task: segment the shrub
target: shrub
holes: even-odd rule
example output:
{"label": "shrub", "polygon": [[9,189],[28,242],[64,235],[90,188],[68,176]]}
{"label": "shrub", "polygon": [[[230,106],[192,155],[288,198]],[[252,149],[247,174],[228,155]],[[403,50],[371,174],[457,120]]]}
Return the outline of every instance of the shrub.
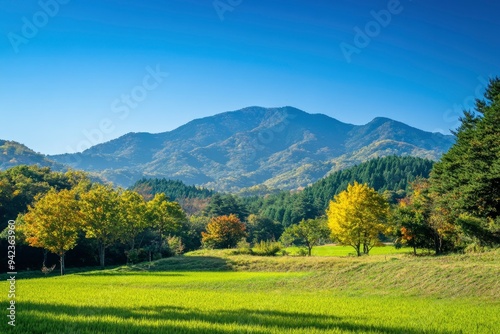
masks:
{"label": "shrub", "polygon": [[260,243],[256,244],[253,250],[254,255],[265,256],[274,256],[279,252],[282,250],[282,246],[279,242],[273,241],[261,241]]}
{"label": "shrub", "polygon": [[238,248],[234,251],[233,250],[233,254],[242,254],[249,255],[253,253],[249,243],[244,239],[246,238],[242,238],[238,243],[236,247]]}
{"label": "shrub", "polygon": [[185,247],[180,237],[176,236],[168,236],[166,240],[168,245],[170,255],[173,256],[177,256],[183,254]]}
{"label": "shrub", "polygon": [[148,255],[147,251],[141,248],[139,249],[133,249],[125,252],[128,262],[132,264],[136,264],[147,260],[147,255]]}
{"label": "shrub", "polygon": [[308,256],[308,252],[307,250],[303,248],[299,248],[297,255],[300,256]]}

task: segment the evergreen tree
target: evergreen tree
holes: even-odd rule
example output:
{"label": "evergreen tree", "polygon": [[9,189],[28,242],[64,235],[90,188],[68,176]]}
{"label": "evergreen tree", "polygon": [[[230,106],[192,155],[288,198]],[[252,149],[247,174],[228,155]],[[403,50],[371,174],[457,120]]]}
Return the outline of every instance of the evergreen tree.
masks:
{"label": "evergreen tree", "polygon": [[431,179],[432,190],[436,193],[436,206],[442,216],[441,219],[455,226],[468,237],[480,243],[487,244],[496,244],[500,243],[500,112],[500,78],[491,79],[483,100],[477,100],[475,112],[465,111],[461,121],[461,125],[455,133],[456,143],[433,168]]}

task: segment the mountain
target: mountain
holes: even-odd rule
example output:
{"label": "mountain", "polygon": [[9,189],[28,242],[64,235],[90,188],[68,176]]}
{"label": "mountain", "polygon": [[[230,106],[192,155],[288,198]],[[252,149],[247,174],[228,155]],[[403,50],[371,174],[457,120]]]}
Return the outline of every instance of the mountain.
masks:
{"label": "mountain", "polygon": [[292,107],[274,108],[251,107],[194,120],[172,131],[157,134],[143,133],[130,133],[111,141],[97,145],[81,153],[50,156],[52,160],[75,168],[98,173],[104,178],[122,186],[129,186],[142,177],[179,179],[188,184],[194,184],[221,191],[234,191],[262,184],[270,188],[294,189],[305,186],[334,171],[360,163],[374,157],[393,155],[410,155],[436,160],[452,146],[454,140],[452,136],[426,132],[387,118],[376,118],[368,124],[359,126],[344,123],[322,114],[310,114]]}
{"label": "mountain", "polygon": [[5,170],[18,165],[37,165],[41,167],[49,167],[54,170],[63,170],[65,167],[51,160],[44,155],[36,152],[30,149],[24,145],[14,141],[0,140],[0,170]]}

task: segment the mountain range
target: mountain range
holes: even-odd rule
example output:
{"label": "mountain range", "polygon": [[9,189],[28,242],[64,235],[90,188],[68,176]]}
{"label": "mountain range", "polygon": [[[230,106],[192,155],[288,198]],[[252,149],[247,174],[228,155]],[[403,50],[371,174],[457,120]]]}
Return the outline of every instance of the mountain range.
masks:
{"label": "mountain range", "polygon": [[116,139],[92,147],[81,153],[46,156],[34,152],[19,144],[17,148],[22,157],[9,157],[16,152],[12,142],[0,141],[0,152],[5,156],[0,161],[0,168],[31,160],[58,169],[63,165],[97,174],[104,179],[125,187],[144,177],[179,179],[188,184],[194,184],[221,191],[234,191],[257,186],[269,189],[296,189],[307,185],[333,172],[376,157],[393,155],[404,156],[414,156],[436,160],[454,144],[454,136],[426,132],[387,118],[376,118],[364,126],[344,123],[323,114],[310,114],[292,107],[273,108],[251,107],[243,109],[194,120],[172,131],[155,134],[147,133],[129,133]]}

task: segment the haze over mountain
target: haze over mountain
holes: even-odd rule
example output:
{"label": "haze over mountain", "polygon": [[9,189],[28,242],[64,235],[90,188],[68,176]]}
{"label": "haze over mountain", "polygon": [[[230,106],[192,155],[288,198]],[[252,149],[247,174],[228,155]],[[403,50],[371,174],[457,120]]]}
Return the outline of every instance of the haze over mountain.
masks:
{"label": "haze over mountain", "polygon": [[218,190],[232,191],[263,184],[270,188],[294,189],[311,183],[333,171],[338,170],[375,157],[391,155],[410,155],[436,160],[449,149],[454,140],[453,136],[426,132],[387,118],[377,118],[365,125],[346,124],[322,114],[310,114],[292,107],[274,108],[251,107],[194,120],[172,131],[157,134],[145,133],[130,133],[111,141],[97,145],[81,153],[49,156],[51,160],[79,169],[97,173],[106,179],[122,186],[128,186],[143,177],[152,177],[178,179],[190,184],[195,184]]}

